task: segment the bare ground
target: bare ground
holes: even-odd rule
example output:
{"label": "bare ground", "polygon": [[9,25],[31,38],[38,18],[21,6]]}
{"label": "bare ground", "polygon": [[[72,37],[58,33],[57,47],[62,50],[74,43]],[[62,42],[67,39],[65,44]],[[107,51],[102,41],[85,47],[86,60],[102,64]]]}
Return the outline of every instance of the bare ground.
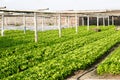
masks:
{"label": "bare ground", "polygon": [[103,80],[115,79],[116,80],[116,79],[120,80],[120,75],[105,75],[101,76],[97,74],[96,69],[86,74],[79,79],[78,80],[93,79],[105,79]]}
{"label": "bare ground", "polygon": [[[93,70],[83,75],[83,73],[88,71],[83,71],[83,70],[76,72],[76,74],[68,78],[66,80],[99,80],[100,79],[100,80],[120,80],[120,75],[108,75],[108,74],[106,74],[101,76],[100,75],[98,75],[96,69]],[[83,76],[81,76],[82,74]],[[80,76],[81,76],[81,77]],[[78,78],[79,77],[79,78]]]}

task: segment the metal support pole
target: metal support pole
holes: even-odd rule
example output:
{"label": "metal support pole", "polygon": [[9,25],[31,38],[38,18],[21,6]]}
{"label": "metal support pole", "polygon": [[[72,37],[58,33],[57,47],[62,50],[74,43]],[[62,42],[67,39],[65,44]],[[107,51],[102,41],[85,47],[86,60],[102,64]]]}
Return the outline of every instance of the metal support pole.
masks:
{"label": "metal support pole", "polygon": [[78,17],[76,12],[75,16],[76,24],[76,33],[78,33]]}
{"label": "metal support pole", "polygon": [[62,35],[61,23],[61,14],[59,14],[59,19],[58,17],[59,21],[58,19],[58,25],[59,33],[59,37],[63,36]]}
{"label": "metal support pole", "polygon": [[84,26],[84,17],[82,17],[82,26]]}
{"label": "metal support pole", "polygon": [[105,26],[105,17],[103,17],[103,26]]}
{"label": "metal support pole", "polygon": [[114,25],[114,16],[112,16],[112,25]]}
{"label": "metal support pole", "polygon": [[108,18],[108,27],[110,24],[109,19],[109,15]]}
{"label": "metal support pole", "polygon": [[2,15],[2,20],[1,27],[2,25],[1,32],[1,36],[4,36],[4,15]]}
{"label": "metal support pole", "polygon": [[23,21],[24,29],[24,35],[26,32],[26,17],[24,13],[23,17]]}
{"label": "metal support pole", "polygon": [[38,42],[38,38],[37,27],[37,13],[34,13],[34,21],[35,33],[35,42]]}
{"label": "metal support pole", "polygon": [[97,29],[99,26],[99,16],[97,16]]}
{"label": "metal support pole", "polygon": [[91,29],[90,28],[89,23],[89,16],[87,16],[87,30]]}

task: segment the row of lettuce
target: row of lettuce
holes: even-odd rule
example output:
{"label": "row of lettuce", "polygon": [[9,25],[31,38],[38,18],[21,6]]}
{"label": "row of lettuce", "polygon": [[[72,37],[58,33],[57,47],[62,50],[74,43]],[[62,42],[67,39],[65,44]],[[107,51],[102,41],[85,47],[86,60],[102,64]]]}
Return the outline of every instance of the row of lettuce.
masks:
{"label": "row of lettuce", "polygon": [[[20,44],[16,43],[10,47],[5,45],[5,48],[1,48],[1,53],[0,58],[1,56],[0,62],[1,66],[0,67],[0,79],[11,80],[17,79],[18,80],[24,79],[28,80],[35,79],[45,80],[52,79],[50,80],[64,79],[67,75],[71,74],[74,70],[81,69],[85,69],[90,66],[99,58],[103,55],[113,46],[120,41],[120,37],[118,36],[120,33],[120,32],[115,31],[113,27],[109,27],[105,28],[102,28],[102,32],[86,31],[86,29],[85,28],[81,28],[82,32],[81,30],[79,34],[73,34],[74,30],[73,32],[74,29],[65,29],[64,32],[66,35],[61,38],[57,37],[56,38],[57,33],[56,30],[54,34],[54,32],[47,32],[39,33],[39,35],[43,34],[42,35],[40,38],[45,40],[46,41],[42,40],[37,44],[30,40],[33,35],[31,35],[33,32],[30,34],[26,34],[24,37],[22,33],[19,34],[16,30],[16,34],[10,34],[13,33],[8,31],[7,34],[11,33],[9,34],[11,35],[6,37],[12,39],[14,39],[17,43],[17,40],[21,39],[24,43]],[[21,38],[22,35],[22,40]],[[27,44],[25,43],[28,42]]]}
{"label": "row of lettuce", "polygon": [[[62,43],[57,44],[50,46],[45,47],[40,50],[40,48],[36,48],[29,51],[25,53],[19,54],[21,53],[17,53],[11,56],[4,58],[0,59],[0,63],[2,64],[0,67],[1,71],[2,69],[1,74],[1,78],[4,77],[10,76],[10,75],[18,73],[36,65],[42,62],[47,61],[59,56],[60,55],[65,54],[78,48],[82,47],[100,39],[104,38],[111,35],[112,34],[116,33],[117,32],[112,29],[108,30],[98,33],[94,34],[93,34],[86,36],[75,39],[73,39],[66,41]],[[4,63],[5,62],[7,63]]]}
{"label": "row of lettuce", "polygon": [[[34,43],[34,33],[30,31],[27,31],[26,35],[25,33],[24,35],[22,31],[6,31],[5,34],[7,34],[3,37],[0,37],[0,43],[1,41],[0,48],[0,58],[10,56],[16,53],[17,52],[23,53],[27,51],[26,50],[28,51],[36,47],[38,48],[38,47],[40,48],[53,45],[58,43],[62,43],[62,42],[75,38],[73,39],[87,35],[89,35],[94,33],[96,32],[91,31],[89,32],[85,30],[84,31],[84,27],[81,27],[81,28],[78,34],[80,35],[75,34],[73,30],[75,29],[67,29],[63,30],[63,32],[65,35],[61,38],[60,39],[57,35],[57,31],[56,30],[54,31],[42,32],[44,33],[39,32],[39,41],[36,45],[36,43]],[[108,29],[106,28],[104,29],[102,30],[104,30]]]}
{"label": "row of lettuce", "polygon": [[[35,48],[39,48],[40,49],[47,46],[51,46],[57,44],[62,43],[69,40],[74,39],[80,38],[81,37],[90,35],[96,33],[93,31],[89,31],[89,32],[83,29],[85,28],[81,27],[80,26],[81,32],[80,30],[78,34],[74,34],[73,30],[75,29],[69,29],[71,30],[67,29],[66,31],[66,29],[63,31],[66,35],[61,38],[57,37],[59,36],[54,36],[52,35],[57,35],[56,31],[52,31],[48,32],[39,33],[40,37],[39,35],[39,42],[37,44],[33,42],[35,41],[33,41],[34,39],[33,35],[34,36],[33,32],[28,31],[26,35],[24,35],[22,31],[9,31],[5,32],[8,34],[6,34],[7,36],[3,37],[0,37],[0,43],[1,41],[0,48],[0,58],[2,58],[14,55],[15,54],[26,53],[26,51],[30,51]],[[110,29],[108,28],[103,28],[102,30],[104,31]],[[53,33],[49,35],[48,34],[48,33]],[[8,36],[9,34],[11,35],[9,36]]]}
{"label": "row of lettuce", "polygon": [[109,55],[101,64],[100,63],[97,69],[98,74],[102,75],[105,74],[112,74],[119,75],[120,73],[120,47],[119,47]]}
{"label": "row of lettuce", "polygon": [[7,77],[8,78],[3,78],[3,80],[7,80],[5,79],[11,80],[16,79],[16,80],[20,79],[24,79],[29,80],[33,79],[37,80],[35,79],[45,80],[49,79],[50,80],[56,80],[60,79],[61,80],[63,79],[72,72],[79,69],[85,69],[90,66],[98,59],[104,55],[109,49],[119,42],[120,42],[120,32],[116,32],[116,33],[109,35],[111,36],[106,36],[106,37],[101,39],[88,44],[83,46],[84,47],[80,47],[73,50],[65,53],[66,54],[58,54],[60,55],[56,57],[39,63],[32,67],[27,69],[27,70],[17,73]]}

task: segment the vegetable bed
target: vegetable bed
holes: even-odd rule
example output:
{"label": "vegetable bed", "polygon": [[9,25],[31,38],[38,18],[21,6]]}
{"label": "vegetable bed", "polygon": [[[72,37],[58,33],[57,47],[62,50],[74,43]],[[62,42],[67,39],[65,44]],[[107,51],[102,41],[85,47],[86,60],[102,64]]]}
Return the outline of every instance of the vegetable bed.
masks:
{"label": "vegetable bed", "polygon": [[100,64],[99,65],[97,69],[97,73],[101,75],[106,74],[111,74],[116,75],[120,74],[120,47],[118,48],[114,51],[110,54],[112,55],[110,55]]}
{"label": "vegetable bed", "polygon": [[112,27],[99,27],[103,30],[100,32],[88,31],[87,32],[86,27],[79,27],[79,33],[75,35],[75,29],[73,28],[67,29],[63,29],[62,32],[64,34],[61,39],[58,36],[58,31],[54,30],[51,31],[39,32],[39,41],[38,43],[34,43],[34,33],[31,31],[27,31],[27,34],[23,34],[23,32],[21,31],[6,31],[6,36],[2,37],[0,37],[0,64],[0,79],[11,80],[20,80],[24,79],[29,80],[33,79],[48,80],[52,80],[63,79],[74,71],[80,69],[85,69],[89,67],[99,58],[103,55],[113,46],[120,41],[120,32],[114,30],[114,29],[113,25]]}

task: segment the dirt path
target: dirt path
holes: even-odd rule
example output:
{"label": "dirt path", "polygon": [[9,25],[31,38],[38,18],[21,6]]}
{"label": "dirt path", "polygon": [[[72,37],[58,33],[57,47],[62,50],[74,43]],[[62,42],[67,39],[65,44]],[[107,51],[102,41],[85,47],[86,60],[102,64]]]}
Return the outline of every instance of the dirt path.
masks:
{"label": "dirt path", "polygon": [[96,69],[93,70],[83,75],[81,75],[85,72],[86,72],[85,70],[82,74],[82,71],[78,71],[80,72],[76,74],[75,75],[68,78],[66,79],[69,80],[100,80],[98,79],[103,80],[120,80],[120,75],[105,75],[101,76],[97,74]]}
{"label": "dirt path", "polygon": [[97,79],[108,80],[112,79],[113,80],[120,80],[120,76],[119,75],[113,76],[115,75],[105,75],[101,76],[97,74],[96,69],[86,74],[77,80],[82,80],[89,79],[93,80],[91,79]]}
{"label": "dirt path", "polygon": [[120,46],[120,44],[118,44],[113,47],[107,52],[106,52],[104,56],[96,61],[92,67],[86,70],[80,70],[75,72],[65,80],[100,80],[98,79],[102,80],[100,79],[105,80],[112,80],[110,79],[115,80],[120,80],[120,75],[107,75],[107,74],[102,76],[98,75],[96,69],[99,63],[100,63],[109,55],[118,47]]}

